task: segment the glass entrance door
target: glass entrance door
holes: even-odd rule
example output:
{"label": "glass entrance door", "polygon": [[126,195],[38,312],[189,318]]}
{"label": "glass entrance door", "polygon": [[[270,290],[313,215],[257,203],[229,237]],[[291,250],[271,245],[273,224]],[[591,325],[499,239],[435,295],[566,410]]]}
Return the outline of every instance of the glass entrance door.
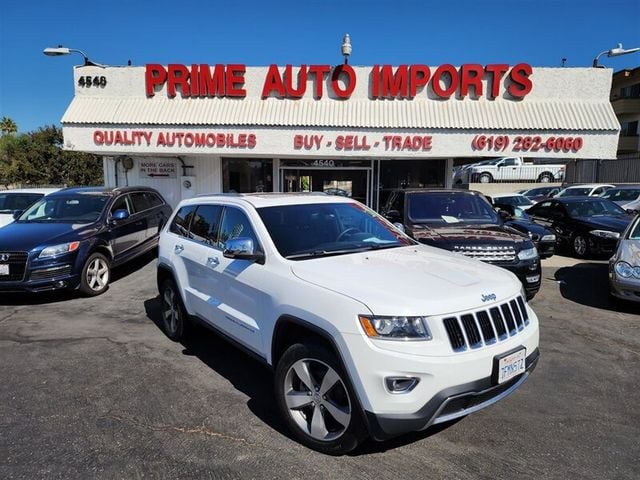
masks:
{"label": "glass entrance door", "polygon": [[368,205],[370,204],[370,169],[321,169],[286,167],[281,169],[281,192],[323,192],[334,195],[349,197]]}

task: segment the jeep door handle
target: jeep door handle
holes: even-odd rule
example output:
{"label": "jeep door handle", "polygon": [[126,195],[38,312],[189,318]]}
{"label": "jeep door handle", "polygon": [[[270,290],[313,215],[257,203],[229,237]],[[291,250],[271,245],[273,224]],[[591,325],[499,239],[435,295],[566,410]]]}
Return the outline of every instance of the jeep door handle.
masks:
{"label": "jeep door handle", "polygon": [[216,257],[208,257],[207,260],[207,266],[212,267],[218,266],[220,262],[218,258]]}
{"label": "jeep door handle", "polygon": [[184,246],[180,244],[176,244],[174,247],[174,251],[176,254],[180,254],[184,250]]}

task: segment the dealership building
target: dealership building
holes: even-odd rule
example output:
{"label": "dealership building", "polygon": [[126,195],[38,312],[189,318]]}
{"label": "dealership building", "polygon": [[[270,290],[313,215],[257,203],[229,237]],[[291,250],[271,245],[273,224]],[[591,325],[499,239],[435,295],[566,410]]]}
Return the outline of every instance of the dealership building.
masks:
{"label": "dealership building", "polygon": [[297,65],[254,67],[239,65],[176,64],[114,67],[80,66],[74,69],[75,96],[62,118],[65,149],[94,153],[102,156],[107,186],[145,185],[157,188],[174,207],[181,199],[204,193],[271,191],[279,192],[318,191],[348,195],[377,209],[390,189],[402,187],[450,187],[454,162],[484,157],[520,156],[553,159],[610,159],[616,156],[620,127],[609,99],[613,71],[600,68],[538,68],[522,63],[511,66],[504,64],[361,66]]}

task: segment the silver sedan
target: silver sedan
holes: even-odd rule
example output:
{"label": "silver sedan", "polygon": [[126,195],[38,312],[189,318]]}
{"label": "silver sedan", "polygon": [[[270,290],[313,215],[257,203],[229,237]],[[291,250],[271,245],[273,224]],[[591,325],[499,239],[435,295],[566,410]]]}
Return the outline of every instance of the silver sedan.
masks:
{"label": "silver sedan", "polygon": [[616,298],[631,301],[640,302],[640,214],[631,223],[619,240],[616,252],[610,260],[609,265],[609,283],[611,295]]}

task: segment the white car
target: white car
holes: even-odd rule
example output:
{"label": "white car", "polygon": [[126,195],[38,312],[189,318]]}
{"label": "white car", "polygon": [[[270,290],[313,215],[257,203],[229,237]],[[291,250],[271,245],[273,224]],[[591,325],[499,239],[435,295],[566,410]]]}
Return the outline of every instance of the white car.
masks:
{"label": "white car", "polygon": [[635,212],[640,211],[640,186],[636,185],[631,186],[623,186],[610,189],[605,192],[601,197],[611,200],[622,208],[630,212]]}
{"label": "white car", "polygon": [[566,188],[562,190],[557,194],[553,197],[581,196],[600,196],[605,193],[608,189],[614,188],[614,185],[606,184],[584,184],[582,185],[573,185]]}
{"label": "white car", "polygon": [[337,454],[353,450],[366,435],[380,440],[465,416],[504,398],[522,384],[538,362],[538,318],[526,302],[520,281],[506,270],[439,249],[417,243],[373,211],[349,198],[319,194],[221,194],[183,200],[161,233],[159,245],[158,279],[164,328],[170,339],[179,340],[196,318],[274,368],[275,403],[289,429],[300,442],[321,452]]}
{"label": "white car", "polygon": [[499,193],[491,195],[492,203],[495,205],[507,205],[519,208],[526,211],[535,204],[531,200],[524,195],[516,193]]}
{"label": "white car", "polygon": [[29,189],[0,190],[0,228],[13,222],[15,212],[20,212],[26,209],[44,196],[59,190],[59,188],[33,188]]}

